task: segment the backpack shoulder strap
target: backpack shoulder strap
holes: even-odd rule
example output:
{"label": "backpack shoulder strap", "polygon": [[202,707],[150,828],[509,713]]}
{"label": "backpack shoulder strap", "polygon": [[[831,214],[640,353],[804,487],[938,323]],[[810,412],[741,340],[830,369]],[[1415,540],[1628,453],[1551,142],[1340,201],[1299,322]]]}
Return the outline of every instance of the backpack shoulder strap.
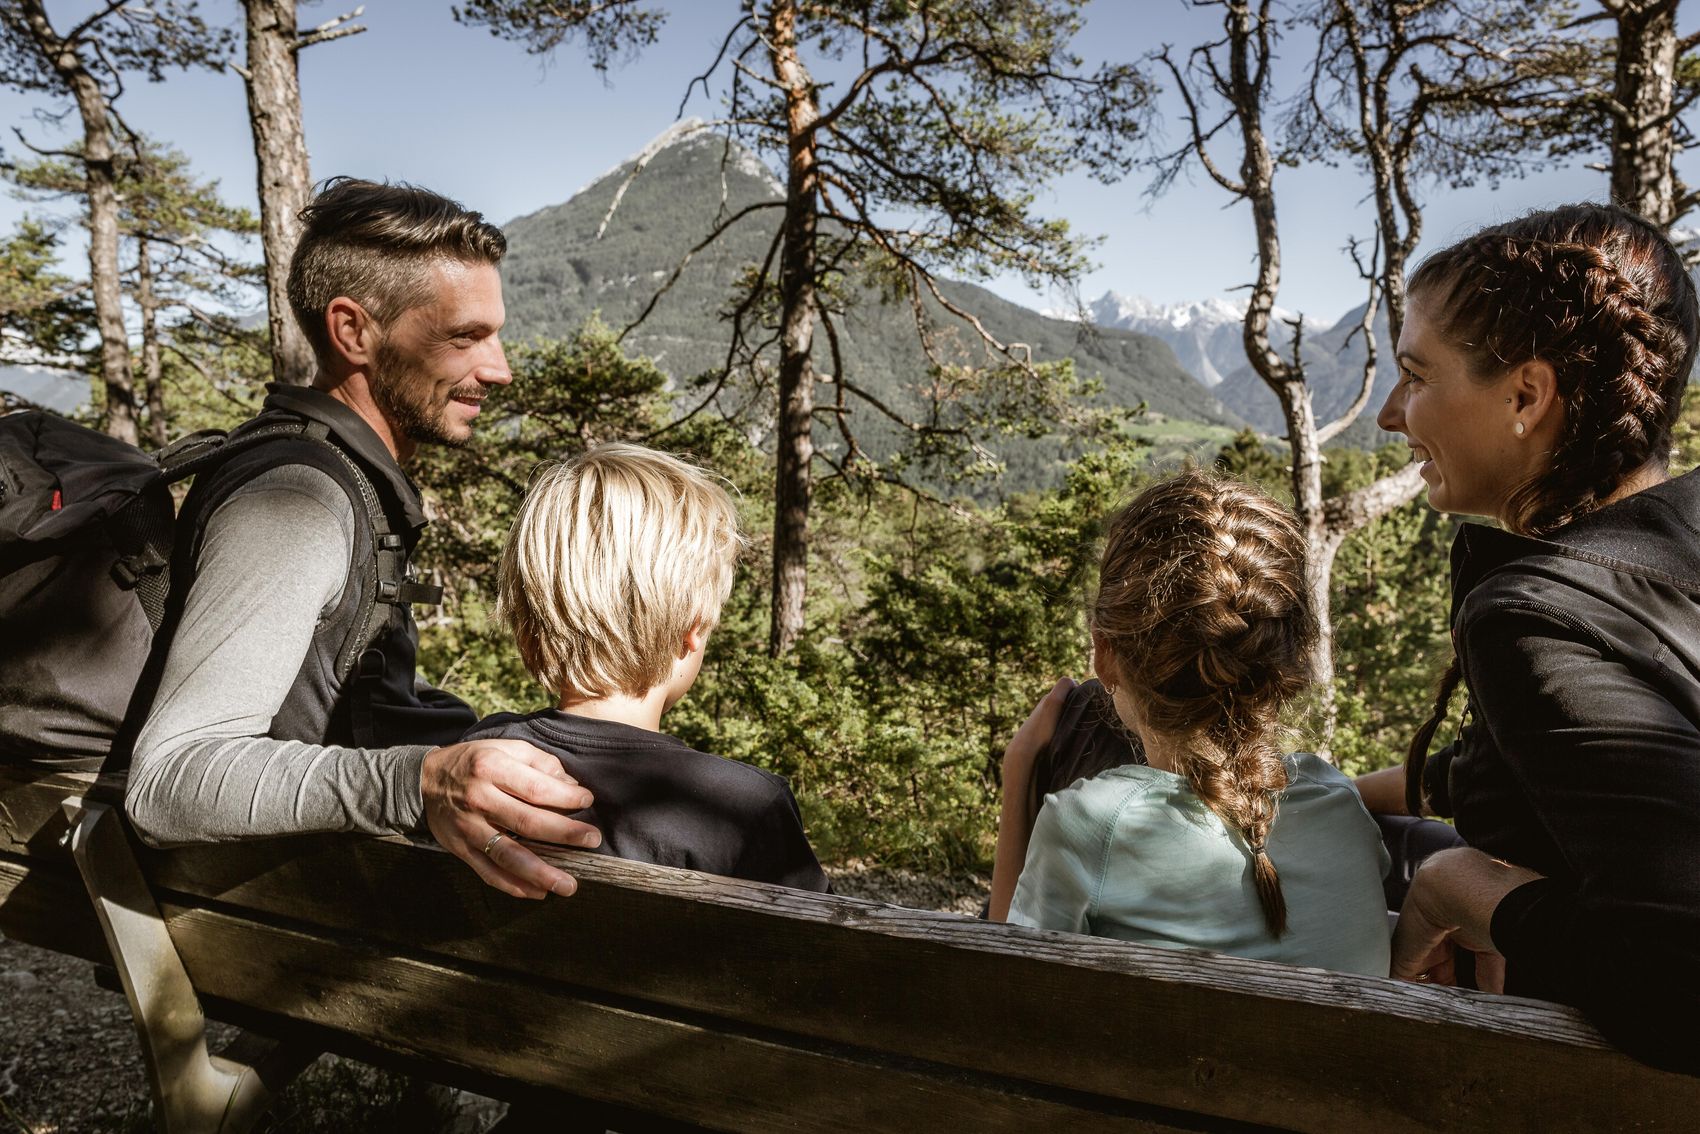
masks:
{"label": "backpack shoulder strap", "polygon": [[307,464],[328,474],[344,491],[354,509],[356,524],[369,532],[373,554],[362,564],[351,564],[350,578],[360,583],[361,606],[337,652],[335,671],[339,680],[348,681],[382,626],[378,605],[440,604],[442,587],[420,583],[408,576],[406,542],[394,528],[378,482],[323,423],[289,414],[268,412],[227,435],[191,435],[181,440],[178,452],[160,455],[167,480],[176,480],[225,465],[230,460],[259,446],[277,446],[276,459],[265,462],[267,468],[296,463]]}

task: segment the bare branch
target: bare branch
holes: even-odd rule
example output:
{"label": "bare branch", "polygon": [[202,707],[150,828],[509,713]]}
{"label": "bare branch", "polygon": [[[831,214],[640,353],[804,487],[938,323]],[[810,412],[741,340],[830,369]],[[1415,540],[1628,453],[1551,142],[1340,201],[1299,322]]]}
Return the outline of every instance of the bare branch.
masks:
{"label": "bare branch", "polygon": [[291,45],[290,50],[297,53],[309,47],[363,33],[368,29],[363,25],[352,25],[329,31],[316,31],[304,36]]}
{"label": "bare branch", "polygon": [[1328,528],[1338,532],[1353,531],[1385,515],[1414,497],[1423,485],[1420,463],[1413,461],[1393,474],[1347,494],[1331,498],[1325,503],[1324,512]]}
{"label": "bare branch", "polygon": [[721,236],[725,231],[742,218],[760,210],[785,207],[782,201],[753,202],[716,226],[707,236],[688,251],[661,288],[657,290],[638,317],[626,326],[616,338],[616,342],[622,342],[631,331],[646,320],[664,294],[672,288],[696,254],[706,248]]}
{"label": "bare branch", "polygon": [[1191,153],[1195,155],[1209,176],[1224,189],[1237,197],[1243,197],[1248,192],[1245,185],[1226,176],[1215,164],[1208,151],[1208,141],[1231,120],[1226,117],[1207,133],[1201,129],[1198,107],[1193,91],[1170,55],[1166,45],[1156,56],[1168,69],[1175,80],[1177,89],[1186,105],[1186,119],[1192,136]]}

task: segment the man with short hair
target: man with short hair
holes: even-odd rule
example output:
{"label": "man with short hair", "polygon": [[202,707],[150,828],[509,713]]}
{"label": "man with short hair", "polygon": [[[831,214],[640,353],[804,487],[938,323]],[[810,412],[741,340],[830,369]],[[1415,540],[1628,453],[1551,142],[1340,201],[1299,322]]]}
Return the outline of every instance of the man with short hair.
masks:
{"label": "man with short hair", "polygon": [[425,189],[340,178],[329,181],[306,210],[289,280],[289,301],[320,362],[311,388],[271,386],[261,415],[242,429],[302,430],[253,446],[198,479],[181,513],[171,598],[145,682],[156,690],[135,744],[125,804],[141,837],[159,845],[337,830],[381,834],[427,829],[491,885],[520,897],[572,893],[574,880],[503,833],[568,845],[597,846],[596,828],[567,817],[592,801],[552,757],[521,741],[494,739],[456,742],[475,716],[464,703],[415,679],[417,632],[408,604],[424,595],[405,564],[426,521],[417,492],[401,468],[421,443],[464,444],[488,392],[512,381],[498,337],[505,315],[496,265],[506,250],[503,234],[476,213]]}

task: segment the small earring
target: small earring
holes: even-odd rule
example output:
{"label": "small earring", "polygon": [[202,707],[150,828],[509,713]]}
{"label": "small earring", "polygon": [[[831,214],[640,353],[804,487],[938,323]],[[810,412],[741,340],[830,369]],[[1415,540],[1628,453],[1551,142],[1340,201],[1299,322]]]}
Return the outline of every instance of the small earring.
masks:
{"label": "small earring", "polygon": [[1116,695],[1118,687],[1114,684],[1105,682],[1103,684],[1107,694],[1112,698]]}
{"label": "small earring", "polygon": [[1514,431],[1517,436],[1522,436],[1525,432],[1525,424],[1521,421],[1517,421],[1514,426]]}

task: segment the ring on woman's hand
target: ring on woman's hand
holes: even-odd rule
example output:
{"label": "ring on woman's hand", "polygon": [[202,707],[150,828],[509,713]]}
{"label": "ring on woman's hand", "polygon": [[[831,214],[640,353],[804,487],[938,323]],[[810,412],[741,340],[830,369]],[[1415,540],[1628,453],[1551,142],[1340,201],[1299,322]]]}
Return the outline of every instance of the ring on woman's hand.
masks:
{"label": "ring on woman's hand", "polygon": [[497,843],[503,839],[508,837],[508,833],[498,831],[484,845],[482,849],[487,856],[491,854]]}

